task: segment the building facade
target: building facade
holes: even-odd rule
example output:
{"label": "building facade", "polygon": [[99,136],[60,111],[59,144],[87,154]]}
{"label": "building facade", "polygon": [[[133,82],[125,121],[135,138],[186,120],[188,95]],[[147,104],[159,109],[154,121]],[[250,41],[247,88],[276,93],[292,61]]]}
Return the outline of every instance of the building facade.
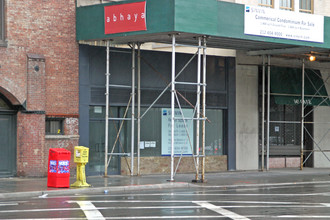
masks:
{"label": "building facade", "polygon": [[[237,123],[236,142],[237,155],[236,156],[236,169],[240,170],[261,168],[261,124],[262,120],[261,113],[261,86],[261,67],[262,61],[261,56],[257,57],[246,56],[244,52],[239,52],[236,57],[237,70],[236,75],[236,114]],[[284,103],[278,104],[274,101],[277,97],[271,94],[269,139],[270,145],[269,150],[270,157],[269,164],[269,168],[295,167],[300,167],[301,145],[301,125],[297,122],[301,121],[301,104]],[[329,151],[329,122],[330,108],[326,106],[311,105],[313,106],[305,106],[305,118],[310,124],[305,124],[304,133],[304,148],[303,165],[311,167],[329,167],[330,163],[328,149]],[[257,5],[272,8],[279,10],[286,10],[298,13],[304,13],[328,16],[330,12],[327,6],[330,2],[326,1],[305,0],[303,1],[291,0],[287,1],[265,0],[257,1],[235,1],[235,3]],[[323,86],[319,86],[318,89],[322,88],[328,91],[324,94],[329,97],[329,72],[327,60],[319,60],[315,62],[311,62],[305,58],[305,68],[319,71],[319,77]],[[271,57],[271,65],[286,68],[285,72],[289,74],[292,69],[302,69],[302,56],[296,56],[290,57],[287,56],[281,57],[276,54]],[[323,30],[327,30],[326,23]],[[301,84],[301,77],[297,82]],[[306,79],[305,87],[309,81]],[[244,108],[244,112],[238,110]],[[245,160],[249,154],[249,160]],[[267,144],[265,138],[265,148]],[[267,135],[266,129],[264,134]],[[259,148],[255,147],[259,144]],[[267,120],[266,115],[264,120]]]}
{"label": "building facade", "polygon": [[[308,57],[312,50],[296,52],[289,50],[299,44],[306,46],[310,45],[295,40],[280,42],[288,45],[288,50],[277,50],[276,46],[270,49],[262,46],[264,41],[272,41],[271,38],[258,38],[251,47],[245,46],[244,40],[249,41],[251,37],[243,34],[238,37],[244,41],[240,44],[219,46],[213,44],[218,50],[213,54],[209,54],[209,60],[213,56],[220,60],[231,60],[236,65],[230,66],[225,61],[224,69],[230,69],[234,72],[221,78],[221,69],[208,69],[207,73],[211,75],[218,75],[219,79],[206,77],[212,82],[216,82],[219,86],[212,87],[209,91],[223,92],[225,104],[208,98],[207,109],[217,108],[222,111],[215,113],[222,119],[216,122],[221,129],[217,130],[222,149],[220,154],[225,157],[218,157],[210,162],[212,169],[207,165],[209,171],[232,170],[254,170],[268,168],[291,167],[299,167],[301,162],[301,137],[304,136],[304,147],[303,152],[304,166],[319,167],[329,167],[326,150],[328,150],[329,134],[323,132],[328,125],[321,125],[316,122],[326,121],[330,110],[327,106],[305,105],[303,110],[310,113],[303,118],[313,125],[304,126],[305,133],[301,136],[301,104],[277,103],[278,99],[274,92],[271,93],[270,106],[269,145],[269,160],[262,165],[262,121],[266,124],[267,118],[262,119],[262,68],[263,64],[262,55],[269,55],[271,59],[272,72],[281,72],[290,75],[297,71],[302,71],[302,58]],[[238,20],[244,17],[243,7],[238,5],[243,4],[279,10],[291,11],[299,16],[303,13],[327,16],[329,12],[326,6],[327,2],[310,1],[274,1],[270,0],[264,1],[222,1],[235,4],[225,4],[219,3],[218,10],[227,7],[229,12],[232,8],[242,8],[242,11],[234,10],[231,15]],[[142,137],[142,142],[156,146],[155,149],[143,148],[141,152],[150,152],[150,154],[141,153],[141,163],[145,164],[144,173],[156,173],[169,172],[169,159],[162,155],[162,131],[157,131],[158,135]],[[92,41],[80,41],[83,45],[84,51],[81,56],[85,62],[80,62],[80,65],[96,65],[92,58],[86,59],[85,56],[94,56],[103,53],[97,60],[102,60],[100,78],[104,77],[106,63],[105,54],[105,44],[97,40],[98,38],[111,39],[111,35],[102,35],[95,34]],[[329,87],[327,61],[323,59],[312,62],[307,60],[303,62],[307,71],[315,71],[323,90],[322,95],[328,99]],[[170,55],[171,47],[153,43],[142,45],[143,53],[154,53],[150,59],[154,65],[159,66],[161,61],[154,61],[158,56],[170,67]],[[83,103],[86,110],[83,118],[90,118],[98,112],[103,113],[93,100],[93,84],[84,82],[83,86],[87,89],[84,98],[89,94],[88,101]],[[110,63],[111,80],[117,83],[124,81],[117,79],[117,71],[127,74],[125,78],[126,87],[130,85],[130,69],[121,70],[120,65],[116,67],[118,50],[110,54],[114,63]],[[243,21],[237,24],[234,20],[232,24],[221,21],[218,27],[224,23],[222,36],[229,36],[226,40],[236,42],[234,31],[244,27]],[[113,173],[129,173],[130,157],[122,157],[122,159],[112,159],[117,160]],[[121,143],[117,144],[118,153],[125,153],[130,152],[130,139],[129,130],[128,133],[120,135],[126,148],[121,150]],[[99,150],[98,171],[102,174],[103,166],[102,156],[103,158],[104,137],[101,137],[97,145]],[[92,135],[85,125],[90,125],[95,122],[80,122],[87,131],[80,143],[92,146],[91,139]],[[78,1],[78,6],[88,10],[88,5],[97,5],[101,4],[110,5],[108,1]],[[161,119],[160,111],[170,107],[168,95],[167,102],[155,106],[154,115],[159,117],[156,121]],[[204,24],[205,20],[197,14],[193,19],[187,15],[187,19],[197,20],[211,31],[215,26],[210,23]],[[113,102],[112,105],[126,107],[130,92],[128,88],[125,97],[126,102]],[[148,126],[153,126],[154,130],[161,129],[161,122],[147,121]],[[193,1],[189,4],[196,5],[201,4],[201,12],[207,3],[214,4],[210,1],[204,2]],[[95,77],[95,72],[84,72],[80,76],[89,79]],[[182,172],[194,172],[185,163],[181,161]],[[153,84],[155,79],[149,77],[148,82],[142,90],[149,86],[155,88]],[[194,53],[193,49],[178,49],[185,54]],[[112,140],[116,140],[117,130],[113,128]],[[128,54],[125,61],[130,67],[132,63]],[[206,148],[214,149],[212,144],[206,140]],[[175,6],[190,3],[182,1],[176,1]],[[327,39],[327,23],[325,23],[324,35]],[[161,67],[160,72],[170,72],[167,68]],[[193,72],[185,79],[194,77],[197,72]],[[264,156],[265,154],[267,142],[264,137]],[[159,94],[158,89],[151,89],[152,93]],[[188,24],[181,29],[189,32]],[[148,68],[142,65],[142,75]],[[83,39],[82,34],[78,33],[78,40]],[[215,161],[225,160],[225,163],[215,163]],[[118,1],[118,4],[125,4],[127,1]],[[93,46],[98,46],[99,52],[87,52],[98,50]],[[100,84],[98,89],[102,88],[104,94],[105,88]],[[282,96],[291,96],[282,91]],[[221,13],[210,9],[210,13]],[[266,49],[269,54],[259,52]],[[178,12],[174,16],[178,15],[182,12],[178,8]],[[102,100],[99,104],[104,104],[106,100]],[[145,108],[151,103],[145,102]],[[193,159],[188,164],[192,167]],[[170,76],[165,74],[165,78],[169,79]],[[125,122],[126,126],[129,129],[129,123]],[[212,154],[206,155],[209,160]],[[116,42],[116,34],[112,40]],[[274,85],[282,83],[278,80]],[[270,81],[275,81],[272,75]],[[124,112],[117,117],[123,117]],[[318,53],[321,57],[326,54]],[[307,81],[306,87],[311,86]],[[178,26],[181,25],[179,17]],[[115,42],[113,47],[118,47]],[[125,52],[130,54],[130,49]],[[148,134],[152,131],[145,130]],[[112,71],[111,68],[119,68]],[[118,128],[120,123],[116,122]],[[214,19],[209,15],[210,20]],[[101,79],[99,83],[104,83]],[[86,112],[89,107],[90,112]],[[192,98],[191,103],[195,102]],[[81,105],[80,110],[84,109]]]}
{"label": "building facade", "polygon": [[[277,72],[292,76],[302,70],[302,60],[309,55],[317,55],[317,60],[313,62],[304,59],[304,69],[317,76],[317,82],[324,84],[317,95],[329,100],[330,88],[327,52],[329,48],[329,1],[309,0],[250,0],[246,1],[178,0],[147,0],[147,35],[151,30],[159,33],[153,41],[141,42],[141,114],[143,114],[168,84],[170,80],[171,64],[171,48],[167,34],[177,33],[179,39],[189,32],[191,47],[177,46],[177,72],[182,68],[181,82],[193,83],[198,73],[198,58],[194,57],[198,36],[211,36],[208,40],[206,67],[207,73],[205,154],[207,173],[228,170],[254,170],[281,167],[299,167],[301,155],[301,136],[305,137],[303,141],[304,150],[303,154],[304,166],[317,167],[330,167],[329,156],[330,145],[329,123],[330,107],[322,104],[304,106],[306,124],[303,136],[301,132],[301,102],[291,103],[279,97],[279,92],[284,97],[290,97],[290,90],[274,90],[282,81],[276,81]],[[120,37],[130,37],[132,33],[112,35],[104,33],[104,16],[102,11],[105,6],[116,5],[142,1],[80,0],[57,0],[38,2],[29,0],[25,1],[0,0],[0,150],[0,176],[45,176],[47,172],[48,149],[59,147],[73,151],[73,146],[82,145],[90,148],[90,161],[86,168],[88,174],[104,174],[106,94],[106,41],[111,39],[110,64],[110,94],[108,152],[112,153],[108,174],[130,174],[132,142],[135,154],[140,147],[140,174],[170,173],[169,146],[163,141],[170,133],[166,128],[171,105],[171,90],[166,91],[141,121],[141,138],[138,144],[137,131],[131,136],[132,123],[127,118],[134,115],[130,106],[132,94],[132,42],[115,42]],[[304,13],[324,16],[324,43],[317,44],[298,40],[289,40],[247,35],[243,33],[244,9],[243,4],[288,11],[299,14]],[[179,123],[177,131],[190,133],[191,140],[185,140],[185,148],[177,155],[186,154],[182,159],[176,158],[176,164],[180,163],[176,172],[195,172],[194,161],[191,153],[199,151],[200,147],[196,142],[197,125],[194,121],[188,128]],[[267,119],[262,110],[263,67],[271,66],[271,88],[269,133],[264,140],[264,151],[269,137],[269,164],[262,152],[262,123],[267,127]],[[196,89],[187,84],[177,86],[182,109],[189,115],[195,114]],[[185,14],[189,9],[199,6],[195,13]],[[153,12],[158,9],[162,5],[162,16]],[[306,86],[313,87],[307,81]],[[102,13],[96,12],[100,7]]]}
{"label": "building facade", "polygon": [[0,144],[1,153],[0,176],[43,176],[47,175],[48,148],[62,147],[71,151],[73,146],[77,145],[79,140],[78,123],[79,104],[78,67],[78,45],[75,39],[75,1],[22,1],[0,0],[0,115],[1,119]]}

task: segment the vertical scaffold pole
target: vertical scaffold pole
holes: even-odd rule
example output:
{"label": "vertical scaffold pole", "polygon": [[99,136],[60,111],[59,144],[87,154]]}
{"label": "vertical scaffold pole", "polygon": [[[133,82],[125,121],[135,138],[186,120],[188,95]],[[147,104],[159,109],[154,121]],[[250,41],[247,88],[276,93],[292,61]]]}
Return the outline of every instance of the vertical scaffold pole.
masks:
{"label": "vertical scaffold pole", "polygon": [[175,105],[175,47],[176,41],[174,33],[172,36],[172,60],[171,79],[171,176],[170,181],[173,182],[174,180],[174,129]]}
{"label": "vertical scaffold pole", "polygon": [[304,99],[305,81],[304,83],[305,79],[305,61],[303,58],[302,63],[302,82],[301,99],[301,140],[300,159],[300,169],[303,170],[303,160],[304,142]]}
{"label": "vertical scaffold pole", "polygon": [[265,57],[263,54],[262,59],[262,94],[262,120],[261,118],[262,126],[262,131],[261,150],[261,170],[264,171],[264,151],[265,143],[264,145],[265,135],[265,120],[264,122],[265,116]]}
{"label": "vertical scaffold pole", "polygon": [[198,181],[199,179],[199,158],[200,140],[200,120],[199,122],[200,116],[200,97],[201,91],[200,87],[201,65],[201,37],[199,37],[198,40],[198,54],[197,73],[197,84],[196,111],[196,154],[197,158],[196,159],[196,174],[195,181]]}
{"label": "vertical scaffold pole", "polygon": [[202,115],[203,119],[202,124],[202,156],[203,154],[202,163],[202,174],[201,178],[202,182],[205,182],[205,132],[206,114],[206,37],[203,37],[203,78],[203,91],[202,98],[203,96],[202,103]]}
{"label": "vertical scaffold pole", "polygon": [[105,168],[104,172],[104,176],[107,177],[108,159],[108,138],[109,120],[109,79],[110,75],[109,70],[110,59],[109,55],[110,51],[110,43],[111,42],[107,41],[106,46],[106,75],[105,73],[106,77],[106,106],[105,125],[105,165],[104,163]]}
{"label": "vertical scaffold pole", "polygon": [[269,169],[269,158],[270,140],[270,79],[270,55],[268,55],[268,72],[267,89],[267,155],[266,162],[267,164],[267,168],[266,166],[267,172]]}
{"label": "vertical scaffold pole", "polygon": [[135,120],[134,122],[135,116],[135,43],[133,43],[132,46],[132,90],[131,95],[132,95],[131,114],[131,176],[135,175],[134,174],[134,141],[135,143],[134,136],[134,126]]}
{"label": "vertical scaffold pole", "polygon": [[137,118],[138,122],[137,135],[137,158],[137,175],[140,175],[140,144],[141,124],[141,64],[141,58],[140,49],[141,45],[142,44],[138,43],[138,68],[137,66],[138,72],[138,82],[137,89],[138,89],[137,93],[138,97],[138,113]]}

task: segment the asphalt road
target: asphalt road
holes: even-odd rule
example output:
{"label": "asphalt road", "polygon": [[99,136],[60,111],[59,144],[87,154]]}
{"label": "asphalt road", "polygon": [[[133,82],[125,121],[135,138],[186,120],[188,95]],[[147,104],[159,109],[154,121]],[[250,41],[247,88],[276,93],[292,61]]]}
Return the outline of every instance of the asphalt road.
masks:
{"label": "asphalt road", "polygon": [[251,184],[235,186],[202,186],[192,187],[185,189],[168,189],[153,191],[147,191],[116,193],[86,194],[82,195],[50,197],[46,195],[42,197],[16,200],[0,200],[0,218],[3,219],[236,219],[330,219],[330,181],[321,181],[311,180],[308,182],[300,182],[269,184]]}

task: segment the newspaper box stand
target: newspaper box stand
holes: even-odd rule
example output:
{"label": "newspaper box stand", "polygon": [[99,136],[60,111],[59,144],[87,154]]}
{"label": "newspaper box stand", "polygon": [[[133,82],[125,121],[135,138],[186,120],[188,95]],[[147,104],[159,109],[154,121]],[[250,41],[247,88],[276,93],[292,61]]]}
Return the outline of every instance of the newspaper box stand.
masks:
{"label": "newspaper box stand", "polygon": [[75,183],[71,184],[72,187],[88,187],[91,185],[86,182],[85,167],[85,166],[88,162],[89,152],[89,148],[82,146],[75,146],[74,149],[74,161],[77,165],[77,179]]}
{"label": "newspaper box stand", "polygon": [[70,187],[70,166],[71,152],[65,149],[59,148],[52,148],[50,149],[49,150],[48,171],[48,177],[47,186],[50,187]]}

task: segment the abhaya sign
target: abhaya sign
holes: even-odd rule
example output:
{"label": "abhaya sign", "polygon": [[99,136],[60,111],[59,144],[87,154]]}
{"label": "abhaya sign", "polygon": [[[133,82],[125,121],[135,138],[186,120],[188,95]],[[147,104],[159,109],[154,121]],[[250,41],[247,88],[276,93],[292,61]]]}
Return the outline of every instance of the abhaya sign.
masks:
{"label": "abhaya sign", "polygon": [[111,34],[127,32],[147,30],[146,25],[146,1],[138,2],[125,4],[113,5],[104,7],[105,23],[104,30],[106,34]]}

